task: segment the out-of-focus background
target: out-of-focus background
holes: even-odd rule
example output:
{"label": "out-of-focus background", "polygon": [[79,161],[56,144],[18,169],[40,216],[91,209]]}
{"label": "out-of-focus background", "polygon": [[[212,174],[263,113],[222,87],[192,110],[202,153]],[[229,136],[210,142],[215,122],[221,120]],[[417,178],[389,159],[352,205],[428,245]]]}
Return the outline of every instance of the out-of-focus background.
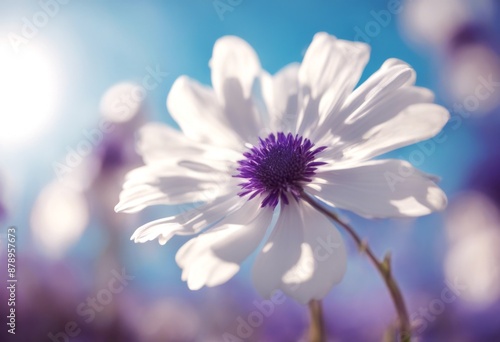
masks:
{"label": "out-of-focus background", "polygon": [[[419,341],[500,342],[500,7],[497,0],[294,0],[286,1],[242,0],[92,1],[64,0],[0,1],[0,291],[0,341],[303,341],[308,327],[307,309],[288,298],[265,316],[258,311],[263,301],[252,288],[248,264],[226,285],[194,292],[187,290],[173,257],[185,238],[177,237],[163,247],[155,242],[137,245],[128,240],[135,228],[149,220],[181,212],[181,207],[150,208],[137,215],[115,214],[113,210],[125,172],[142,163],[134,148],[134,134],[144,122],[157,121],[176,126],[165,107],[165,99],[174,80],[183,73],[210,85],[209,61],[215,40],[227,34],[241,36],[255,48],[265,69],[273,73],[290,62],[300,61],[315,32],[324,31],[344,39],[364,41],[371,45],[372,53],[363,80],[391,56],[403,59],[417,69],[417,84],[434,90],[438,102],[449,109],[453,118],[437,138],[393,152],[390,156],[405,159],[424,171],[441,176],[441,185],[450,198],[447,211],[416,219],[369,221],[344,212],[362,236],[366,237],[379,255],[392,250],[395,274],[405,296]],[[330,341],[381,341],[385,331],[394,324],[395,314],[385,286],[365,257],[359,254],[346,236],[351,251],[346,279],[325,298],[325,313]],[[11,334],[9,274],[7,267],[9,238],[15,247],[15,335]]]}

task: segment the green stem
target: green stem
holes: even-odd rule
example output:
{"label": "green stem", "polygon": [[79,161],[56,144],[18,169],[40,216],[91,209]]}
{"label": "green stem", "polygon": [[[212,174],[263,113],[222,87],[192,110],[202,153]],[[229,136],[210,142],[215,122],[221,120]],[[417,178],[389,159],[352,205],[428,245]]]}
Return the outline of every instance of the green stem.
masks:
{"label": "green stem", "polygon": [[309,307],[311,318],[311,323],[309,333],[309,342],[326,342],[326,338],[324,322],[323,315],[322,305],[321,301],[317,300],[313,300],[309,302]]}
{"label": "green stem", "polygon": [[339,219],[339,217],[334,213],[328,210],[318,203],[316,199],[303,191],[301,193],[301,198],[308,203],[314,208],[337,223],[339,225],[353,238],[360,251],[366,254],[382,277],[388,289],[395,306],[399,318],[400,332],[400,340],[403,342],[411,342],[411,327],[408,314],[404,300],[398,285],[392,275],[390,261],[390,255],[386,255],[383,261],[379,261],[367,243],[360,238],[351,226]]}

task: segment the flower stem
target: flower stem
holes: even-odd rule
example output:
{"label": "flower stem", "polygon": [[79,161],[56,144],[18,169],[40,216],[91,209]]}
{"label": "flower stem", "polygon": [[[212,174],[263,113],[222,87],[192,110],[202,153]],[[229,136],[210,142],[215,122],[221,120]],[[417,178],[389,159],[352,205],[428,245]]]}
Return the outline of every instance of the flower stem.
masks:
{"label": "flower stem", "polygon": [[350,225],[342,221],[335,213],[328,210],[318,203],[316,199],[302,190],[301,193],[301,198],[304,200],[317,210],[334,221],[347,231],[347,232],[354,240],[360,251],[366,254],[382,277],[388,289],[395,306],[399,318],[400,332],[400,338],[401,342],[411,342],[411,327],[408,314],[404,300],[398,285],[392,275],[391,269],[390,258],[389,254],[386,255],[383,261],[379,260],[368,245],[366,241],[363,241]]}
{"label": "flower stem", "polygon": [[322,305],[321,301],[317,300],[311,300],[309,303],[309,307],[311,318],[311,323],[309,333],[309,342],[326,342],[325,326],[324,325]]}

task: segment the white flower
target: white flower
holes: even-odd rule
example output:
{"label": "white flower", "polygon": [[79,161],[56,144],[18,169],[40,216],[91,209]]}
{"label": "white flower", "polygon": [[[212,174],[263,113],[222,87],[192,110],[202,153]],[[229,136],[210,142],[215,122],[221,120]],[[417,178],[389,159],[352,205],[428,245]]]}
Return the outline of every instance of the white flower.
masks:
{"label": "white flower", "polygon": [[415,169],[408,162],[397,160],[369,160],[386,152],[433,137],[441,130],[450,116],[445,109],[432,103],[433,95],[429,90],[414,86],[415,72],[407,64],[395,59],[387,60],[381,68],[354,90],[369,57],[369,47],[365,44],[345,41],[319,32],[306,52],[302,64],[291,64],[272,77],[262,70],[257,55],[246,42],[236,37],[223,37],[215,43],[211,65],[213,90],[184,76],[176,80],[167,99],[167,107],[183,133],[159,124],[146,125],[140,132],[139,148],[146,165],[131,172],[126,180],[116,211],[135,212],[149,205],[206,202],[195,210],[149,223],[139,228],[131,238],[139,243],[158,238],[162,245],[175,235],[201,234],[187,242],[177,253],[176,259],[191,290],[222,284],[238,272],[241,263],[259,248],[253,268],[253,284],[264,297],[279,289],[303,303],[324,297],[343,276],[346,268],[346,251],[340,234],[325,217],[300,198],[300,192],[304,191],[335,207],[350,210],[366,217],[404,217],[425,215],[446,207],[446,197],[431,177]]}

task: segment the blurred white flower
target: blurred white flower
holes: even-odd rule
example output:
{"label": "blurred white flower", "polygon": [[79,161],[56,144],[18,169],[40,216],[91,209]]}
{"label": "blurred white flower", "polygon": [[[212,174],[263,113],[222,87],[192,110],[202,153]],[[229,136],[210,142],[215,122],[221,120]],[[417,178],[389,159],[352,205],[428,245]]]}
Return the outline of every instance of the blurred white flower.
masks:
{"label": "blurred white flower", "polygon": [[500,98],[497,94],[500,83],[500,57],[490,48],[481,44],[467,44],[456,51],[450,59],[442,69],[444,72],[443,82],[445,83],[446,89],[452,100],[459,105],[467,112],[476,115],[489,113],[500,105]]}
{"label": "blurred white flower", "polygon": [[41,249],[44,254],[50,257],[57,258],[64,256],[65,252],[76,242],[78,241],[85,229],[89,220],[89,208],[85,198],[82,193],[71,188],[58,181],[54,181],[44,188],[37,199],[33,208],[31,216],[31,229],[36,243]]}
{"label": "blurred white flower", "polygon": [[199,313],[187,303],[184,303],[175,299],[167,298],[155,303],[142,315],[139,326],[140,330],[141,341],[153,342],[156,341],[196,341],[200,331],[201,321]]}
{"label": "blurred white flower", "polygon": [[131,82],[121,82],[108,89],[101,99],[100,110],[104,119],[110,122],[121,123],[129,121],[140,113],[145,97],[140,86]]}
{"label": "blurred white flower", "polygon": [[177,253],[176,261],[183,270],[182,277],[193,290],[226,282],[239,270],[240,264],[259,248],[270,226],[271,233],[258,255],[253,268],[254,285],[263,296],[270,296],[273,290],[280,289],[302,303],[321,298],[343,277],[346,267],[346,251],[340,234],[325,217],[300,198],[303,191],[336,207],[353,211],[365,217],[411,217],[425,215],[445,207],[447,198],[431,177],[413,168],[409,163],[398,160],[369,160],[389,151],[434,137],[448,121],[449,114],[443,107],[433,104],[433,94],[427,89],[415,87],[415,71],[402,61],[390,59],[358,88],[354,89],[369,58],[369,48],[366,44],[343,41],[324,33],[317,33],[301,64],[291,64],[273,76],[263,71],[256,53],[246,42],[236,37],[223,37],[216,42],[211,63],[213,90],[184,76],[176,80],[167,99],[167,107],[183,132],[158,124],[147,125],[140,131],[139,150],[146,164],[128,174],[116,211],[136,212],[150,205],[207,202],[191,212],[154,221],[139,228],[132,237],[138,243],[158,238],[163,245],[173,236],[202,233],[185,244]]}
{"label": "blurred white flower", "polygon": [[488,305],[500,299],[500,251],[498,247],[500,243],[500,214],[494,204],[486,197],[478,193],[466,193],[456,199],[450,208],[446,223],[450,247],[445,260],[445,271],[447,278],[453,281],[457,280],[465,289],[460,293],[463,299],[480,306]]}

